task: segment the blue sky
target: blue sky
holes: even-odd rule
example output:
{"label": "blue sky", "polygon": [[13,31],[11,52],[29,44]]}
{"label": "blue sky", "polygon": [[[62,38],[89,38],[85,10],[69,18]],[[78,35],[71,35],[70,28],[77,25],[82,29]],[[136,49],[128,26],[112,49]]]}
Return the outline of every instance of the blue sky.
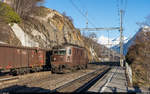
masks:
{"label": "blue sky", "polygon": [[[126,0],[128,2],[125,5],[125,1],[123,1],[123,5],[121,4],[121,0],[72,0],[73,2],[84,14],[88,11],[88,18],[92,24],[89,23],[88,27],[115,27],[119,26],[120,20],[119,22],[118,7],[123,7],[125,10],[125,6],[126,5],[125,15],[123,21],[124,33],[123,33],[125,37],[131,37],[138,31],[139,27],[139,26],[135,23],[144,21],[146,16],[150,15],[150,0]],[[67,16],[71,16],[73,19],[74,20],[73,23],[77,28],[81,28],[86,26],[86,18],[82,16],[78,10],[72,5],[71,0],[45,0],[45,2],[44,6],[48,7],[49,8],[54,9],[61,13],[65,12]],[[108,31],[110,32],[110,36],[111,38],[115,38],[119,37],[119,31]],[[107,31],[94,31],[97,35],[99,37],[103,35],[104,35],[106,38],[108,34]],[[119,1],[120,3],[117,2]],[[93,24],[95,25],[92,25]]]}

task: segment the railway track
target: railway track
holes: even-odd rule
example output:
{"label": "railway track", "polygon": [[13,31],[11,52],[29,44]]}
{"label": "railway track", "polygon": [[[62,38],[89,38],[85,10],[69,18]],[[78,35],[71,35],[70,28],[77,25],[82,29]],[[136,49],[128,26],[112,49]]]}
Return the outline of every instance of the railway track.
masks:
{"label": "railway track", "polygon": [[[19,80],[15,82],[10,83],[2,84],[3,87],[0,87],[0,92],[10,92],[19,93],[26,92],[24,93],[38,92],[36,93],[40,92],[44,93],[51,92],[57,92],[54,90],[58,90],[59,87],[63,87],[64,86],[69,82],[74,82],[75,79],[81,79],[85,77],[86,77],[87,80],[84,81],[84,78],[81,82],[85,81],[81,85],[79,81],[79,83],[78,86],[80,86],[75,88],[82,92],[83,88],[87,88],[87,86],[82,87],[81,86],[83,86],[83,84],[87,83],[88,87],[89,86],[87,82],[93,79],[93,80],[98,78],[98,74],[100,78],[102,75],[103,74],[108,71],[108,67],[104,66],[92,66],[90,65],[89,69],[80,71],[77,71],[73,73],[63,74],[57,74],[47,75],[50,74],[46,72],[43,76],[43,73],[28,74],[28,75],[19,76]],[[7,79],[5,79],[6,81],[7,83]],[[93,83],[93,81],[90,82]],[[87,76],[88,75],[90,76]]]}
{"label": "railway track", "polygon": [[5,81],[10,81],[19,79],[19,77],[5,77],[0,79],[0,83],[7,82]]}
{"label": "railway track", "polygon": [[[1,88],[4,88],[6,86],[12,85],[18,81],[19,79],[19,77],[5,76],[3,77],[1,77],[0,80],[0,93],[2,91]],[[5,84],[5,85],[4,86],[4,84]]]}
{"label": "railway track", "polygon": [[106,73],[110,70],[110,67],[104,67],[106,68],[99,69],[93,72],[89,73],[85,75],[70,82],[57,88],[51,92],[83,92],[87,90],[91,86],[99,79]]}

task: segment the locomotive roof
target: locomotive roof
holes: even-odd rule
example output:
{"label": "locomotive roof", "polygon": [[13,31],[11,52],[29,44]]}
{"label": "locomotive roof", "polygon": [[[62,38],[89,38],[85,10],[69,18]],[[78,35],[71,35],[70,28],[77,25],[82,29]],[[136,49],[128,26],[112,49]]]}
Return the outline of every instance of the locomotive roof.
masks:
{"label": "locomotive roof", "polygon": [[60,45],[53,47],[53,49],[61,49],[67,47],[74,47],[81,48],[85,48],[75,44],[64,43],[66,44]]}
{"label": "locomotive roof", "polygon": [[53,49],[45,49],[37,47],[32,47],[20,46],[16,46],[5,44],[0,44],[0,47],[4,47],[15,48],[24,49],[37,50],[43,50],[48,51]]}

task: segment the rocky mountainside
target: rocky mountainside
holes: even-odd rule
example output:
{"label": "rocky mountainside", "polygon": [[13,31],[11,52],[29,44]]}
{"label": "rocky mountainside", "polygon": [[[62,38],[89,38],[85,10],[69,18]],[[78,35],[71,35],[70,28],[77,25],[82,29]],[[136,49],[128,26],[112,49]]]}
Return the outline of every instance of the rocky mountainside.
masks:
{"label": "rocky mountainside", "polygon": [[[128,40],[130,39],[124,38],[124,42],[123,46],[124,50],[123,49],[123,53],[125,56],[128,50],[129,45],[130,46],[132,39]],[[119,43],[111,47],[111,49],[112,49],[118,52],[119,54],[120,52],[120,45],[119,44],[121,42],[117,42]],[[117,39],[118,41],[120,40],[118,39]]]}
{"label": "rocky mountainside", "polygon": [[137,86],[150,87],[150,61],[149,63],[150,59],[150,44],[149,46],[150,42],[150,27],[146,26],[142,28],[141,28],[137,34],[133,37],[132,41],[130,41],[130,44],[132,44],[129,48],[128,52],[126,56],[126,61],[131,65],[133,78],[133,83],[136,87],[137,84]]}
{"label": "rocky mountainside", "polygon": [[[109,48],[118,47],[118,46],[120,42],[120,37],[116,38],[115,39],[106,37],[102,35],[102,36],[99,37],[98,42],[99,43],[103,45],[104,45]],[[125,36],[124,38],[124,43],[127,43],[128,41],[128,40]],[[109,45],[108,46],[108,44],[109,44]]]}
{"label": "rocky mountainside", "polygon": [[[137,36],[141,34],[140,32],[142,32],[142,29],[141,29],[130,39],[124,38],[124,42],[123,46],[124,50],[123,49],[123,54],[126,55],[130,46],[134,45],[134,44],[136,37]],[[119,53],[120,53],[120,47],[119,43],[116,45],[115,45],[112,47],[111,48]],[[142,27],[146,30],[148,28],[146,27]]]}
{"label": "rocky mountainside", "polygon": [[[41,13],[38,14],[34,13],[27,18],[29,19],[24,20],[19,24],[13,23],[13,25],[9,25],[1,22],[1,27],[0,31],[2,37],[1,37],[0,41],[6,43],[19,46],[40,47],[44,47],[45,48],[50,47],[56,45],[60,45],[64,43],[68,43],[77,44],[81,46],[84,46],[83,40],[82,38],[79,30],[75,29],[71,21],[67,17],[62,15],[56,11],[54,10],[42,7],[39,7],[38,9]],[[14,43],[10,43],[11,40],[13,40],[13,38],[10,40],[8,40],[10,36],[11,36],[14,35],[14,39],[15,38],[19,40]]]}
{"label": "rocky mountainside", "polygon": [[11,24],[4,21],[3,20],[4,17],[0,15],[0,43],[5,44],[7,44],[17,46],[37,47],[38,47],[46,49],[50,49],[55,46],[62,45],[65,43],[69,43],[78,45],[86,48],[86,49],[88,53],[89,61],[93,56],[94,58],[94,60],[99,60],[97,56],[97,51],[94,55],[93,52],[96,49],[92,49],[90,44],[86,44],[85,41],[85,40],[83,36],[82,37],[80,31],[76,29],[72,23],[72,20],[68,17],[59,13],[55,10],[46,8],[41,6],[42,7],[37,7],[36,11],[39,11],[31,14],[25,19],[21,19],[23,20],[19,23],[14,23],[16,22],[11,23]]}

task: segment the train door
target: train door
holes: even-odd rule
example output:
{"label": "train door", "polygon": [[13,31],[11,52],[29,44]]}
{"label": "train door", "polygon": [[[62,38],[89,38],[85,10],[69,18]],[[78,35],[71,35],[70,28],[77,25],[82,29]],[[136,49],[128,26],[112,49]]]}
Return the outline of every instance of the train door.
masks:
{"label": "train door", "polygon": [[72,62],[71,57],[72,53],[72,49],[69,47],[67,47],[67,51],[66,58],[66,62]]}
{"label": "train door", "polygon": [[51,63],[52,59],[51,61],[52,51],[46,51],[46,66],[45,67],[49,69],[51,69]]}

